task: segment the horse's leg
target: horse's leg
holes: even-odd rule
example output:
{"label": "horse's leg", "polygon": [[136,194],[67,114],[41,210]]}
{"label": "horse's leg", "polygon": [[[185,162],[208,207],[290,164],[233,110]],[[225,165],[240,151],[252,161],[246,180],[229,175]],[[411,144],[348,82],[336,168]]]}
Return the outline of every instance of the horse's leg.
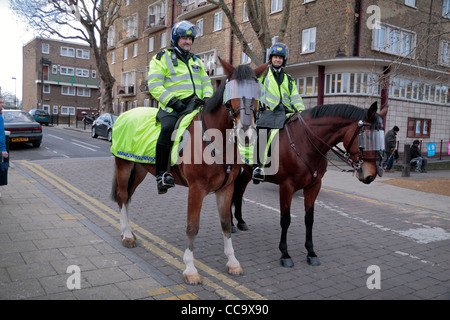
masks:
{"label": "horse's leg", "polygon": [[[246,231],[248,230],[248,226],[242,217],[242,207],[243,197],[246,187],[252,177],[247,175],[246,170],[237,177],[234,183],[234,190],[232,199],[232,203],[234,206],[234,217],[238,220],[237,226],[239,230]],[[232,229],[232,233],[235,233],[237,231],[233,223],[233,215],[231,211],[231,206],[230,206]]]}
{"label": "horse's leg", "polygon": [[280,199],[280,212],[281,216],[280,219],[281,233],[281,237],[279,245],[279,248],[282,254],[280,262],[283,267],[293,267],[294,265],[293,261],[288,253],[287,246],[287,233],[291,222],[291,218],[290,211],[291,203],[294,192],[293,188],[286,183],[281,185],[279,189]]}
{"label": "horse's leg", "polygon": [[312,231],[314,220],[314,207],[315,201],[319,193],[321,186],[321,179],[315,184],[310,186],[304,190],[304,197],[305,215],[306,237],[305,246],[308,252],[307,257],[307,261],[309,265],[316,266],[321,264],[313,248]]}
{"label": "horse's leg", "polygon": [[132,230],[129,222],[128,203],[137,186],[140,184],[145,177],[147,172],[140,165],[136,165],[132,162],[127,161],[116,158],[116,198],[119,206],[121,217],[120,216],[121,232],[122,244],[127,247],[130,248],[136,247],[136,238]]}
{"label": "horse's leg", "polygon": [[188,238],[188,246],[184,253],[183,260],[185,264],[186,268],[183,273],[185,282],[192,285],[201,284],[202,280],[194,264],[194,257],[193,253],[194,247],[194,242],[195,238],[198,233],[199,229],[200,215],[203,200],[207,193],[204,189],[200,187],[196,184],[192,184],[189,188],[188,197],[188,208],[187,221],[186,234]]}
{"label": "horse's leg", "polygon": [[233,193],[234,187],[231,183],[230,185],[222,189],[216,193],[216,200],[219,212],[220,220],[223,233],[224,237],[224,252],[228,259],[226,266],[227,266],[227,273],[235,275],[239,275],[243,273],[241,266],[234,254],[234,250],[232,245],[231,234],[231,223],[230,210],[229,210]]}

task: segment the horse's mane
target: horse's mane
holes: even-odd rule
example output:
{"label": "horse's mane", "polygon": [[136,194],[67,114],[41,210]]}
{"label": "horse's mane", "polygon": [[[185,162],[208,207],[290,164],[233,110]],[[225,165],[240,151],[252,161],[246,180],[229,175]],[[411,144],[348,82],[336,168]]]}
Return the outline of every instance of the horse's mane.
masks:
{"label": "horse's mane", "polygon": [[[222,82],[219,86],[216,91],[211,98],[207,100],[203,109],[207,112],[213,112],[217,110],[223,103],[223,94],[225,89],[226,81],[222,81]],[[251,79],[256,79],[253,69],[247,65],[240,65],[236,67],[233,75],[233,80],[237,80],[238,82]]]}
{"label": "horse's mane", "polygon": [[347,104],[330,104],[324,105],[317,106],[307,110],[303,111],[303,115],[308,115],[313,118],[330,117],[337,116],[347,118],[354,120],[364,120],[367,115],[367,110],[358,107],[353,105]]}

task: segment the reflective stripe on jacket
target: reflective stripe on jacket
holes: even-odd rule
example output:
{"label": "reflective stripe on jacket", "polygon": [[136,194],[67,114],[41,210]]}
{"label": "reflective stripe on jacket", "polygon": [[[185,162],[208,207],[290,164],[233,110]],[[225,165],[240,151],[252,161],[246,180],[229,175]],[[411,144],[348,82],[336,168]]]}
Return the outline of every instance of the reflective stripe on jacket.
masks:
{"label": "reflective stripe on jacket", "polygon": [[159,101],[159,107],[168,112],[173,112],[172,108],[166,106],[171,99],[175,97],[181,100],[190,96],[195,93],[199,99],[203,99],[207,97],[211,97],[213,93],[213,89],[209,76],[207,75],[202,62],[200,58],[191,56],[188,61],[188,65],[181,60],[177,58],[177,65],[175,66],[171,57],[172,50],[166,49],[162,55],[155,55],[151,60],[149,65],[148,82],[149,91],[153,97]]}
{"label": "reflective stripe on jacket", "polygon": [[[266,91],[266,97],[265,102],[266,106],[272,110],[281,102],[287,108],[292,111],[300,111],[305,109],[301,96],[299,95],[295,81],[290,78],[287,74],[284,74],[283,83],[279,86],[272,71],[270,67],[268,67],[267,75],[266,75],[265,79],[261,78],[260,77],[260,81],[264,84]],[[289,85],[289,81],[291,81],[291,85]]]}

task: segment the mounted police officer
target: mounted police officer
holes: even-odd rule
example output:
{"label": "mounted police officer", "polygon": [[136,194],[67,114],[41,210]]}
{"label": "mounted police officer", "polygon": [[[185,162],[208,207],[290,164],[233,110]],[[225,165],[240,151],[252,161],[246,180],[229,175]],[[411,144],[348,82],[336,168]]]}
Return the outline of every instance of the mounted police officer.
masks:
{"label": "mounted police officer", "polygon": [[[275,43],[269,50],[269,65],[264,76],[259,79],[265,87],[266,95],[265,104],[257,122],[257,127],[260,128],[272,129],[276,128],[280,129],[283,128],[287,115],[296,112],[300,112],[305,109],[302,99],[298,92],[296,84],[289,74],[285,73],[284,68],[287,62],[289,54],[288,47],[282,43]],[[254,165],[252,177],[254,183],[258,183],[264,181],[264,172],[260,165]]]}
{"label": "mounted police officer", "polygon": [[171,48],[163,50],[153,57],[149,65],[148,84],[149,90],[153,97],[159,101],[157,117],[161,124],[161,130],[156,147],[156,157],[155,161],[157,186],[159,194],[166,193],[168,189],[175,186],[175,181],[170,172],[170,153],[173,142],[171,136],[176,123],[181,116],[190,112],[196,107],[203,104],[204,99],[212,96],[213,90],[210,79],[205,70],[201,59],[190,52],[192,44],[195,38],[195,26],[190,22],[183,20],[174,25],[171,32]]}

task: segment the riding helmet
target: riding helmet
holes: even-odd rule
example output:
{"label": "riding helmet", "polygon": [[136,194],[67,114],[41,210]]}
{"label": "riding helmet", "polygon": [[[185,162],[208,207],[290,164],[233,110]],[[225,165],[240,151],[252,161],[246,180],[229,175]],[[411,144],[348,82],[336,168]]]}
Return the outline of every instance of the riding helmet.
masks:
{"label": "riding helmet", "polygon": [[191,22],[184,20],[181,21],[176,23],[173,27],[171,33],[171,45],[175,47],[177,45],[179,36],[180,37],[191,37],[193,42],[196,34],[195,29],[195,24],[194,26]]}

